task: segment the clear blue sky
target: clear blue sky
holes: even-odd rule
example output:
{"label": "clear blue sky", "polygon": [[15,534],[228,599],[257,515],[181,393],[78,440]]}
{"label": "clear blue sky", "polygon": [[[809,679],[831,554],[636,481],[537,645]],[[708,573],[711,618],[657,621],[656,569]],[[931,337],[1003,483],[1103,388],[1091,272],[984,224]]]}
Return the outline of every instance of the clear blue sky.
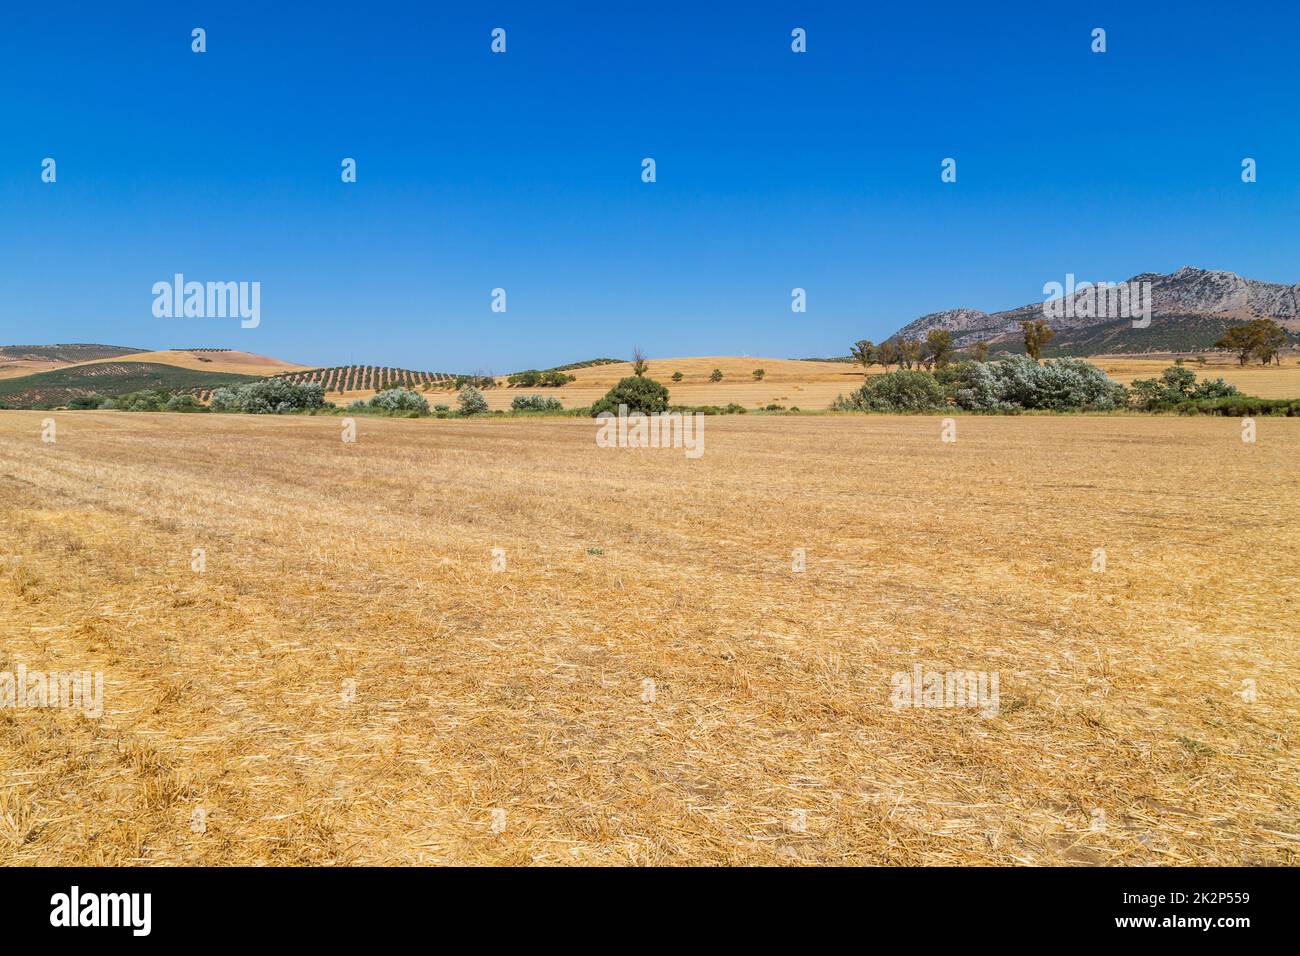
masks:
{"label": "clear blue sky", "polygon": [[[1273,281],[1300,282],[1300,129],[1294,5],[1200,3],[630,4],[436,4],[220,3],[6,5],[0,32],[0,343],[99,342],[147,347],[237,347],[315,365],[356,362],[448,371],[508,371],[608,355],[742,354],[795,357],[840,354],[858,337],[880,339],[922,313],[959,305],[992,310],[1039,300],[1046,280],[1111,280],[1193,264]],[[246,331],[231,319],[155,319],[150,287],[179,271],[191,279],[261,281],[262,325]],[[958,159],[958,183],[940,183],[942,158]],[[790,52],[790,29],[808,30],[808,53]],[[207,28],[208,53],[190,52],[192,27]],[[1091,28],[1106,28],[1108,53],[1090,53]],[[790,312],[790,289],[807,288],[808,312]],[[507,289],[508,313],[490,312],[490,289]],[[358,183],[340,182],[342,157],[358,160]],[[489,32],[506,28],[508,53],[492,55]],[[657,159],[658,183],[639,181],[644,156]],[[1240,161],[1258,160],[1259,182],[1241,183]],[[56,158],[58,183],[40,182],[41,159]]]}

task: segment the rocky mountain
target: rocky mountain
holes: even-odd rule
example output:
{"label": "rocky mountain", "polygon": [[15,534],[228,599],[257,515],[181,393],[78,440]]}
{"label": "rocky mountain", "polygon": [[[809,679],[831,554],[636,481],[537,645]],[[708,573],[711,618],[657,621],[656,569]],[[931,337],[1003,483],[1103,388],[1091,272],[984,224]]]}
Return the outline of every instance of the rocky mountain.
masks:
{"label": "rocky mountain", "polygon": [[[1096,307],[1099,297],[1095,287],[1072,291],[1073,283],[1061,282],[1060,295],[1045,295],[1043,300],[992,314],[969,308],[955,308],[922,316],[900,329],[890,338],[923,338],[931,329],[948,329],[959,346],[982,340],[998,342],[1019,340],[1022,319],[1046,318],[1058,334],[1058,348],[1073,340],[1105,339],[1111,351],[1144,351],[1153,343],[1149,328],[1160,325],[1158,338],[1169,350],[1206,348],[1205,338],[1234,323],[1260,317],[1272,318],[1292,332],[1300,332],[1300,284],[1288,285],[1243,278],[1232,272],[1185,267],[1171,274],[1145,273],[1133,277],[1126,282],[1145,306],[1148,302],[1151,325],[1133,331],[1149,333],[1127,340],[1122,329],[1134,327],[1128,318],[1118,321],[1115,312]],[[1050,309],[1044,306],[1049,297],[1059,299]],[[1105,336],[1094,335],[1105,325]]]}

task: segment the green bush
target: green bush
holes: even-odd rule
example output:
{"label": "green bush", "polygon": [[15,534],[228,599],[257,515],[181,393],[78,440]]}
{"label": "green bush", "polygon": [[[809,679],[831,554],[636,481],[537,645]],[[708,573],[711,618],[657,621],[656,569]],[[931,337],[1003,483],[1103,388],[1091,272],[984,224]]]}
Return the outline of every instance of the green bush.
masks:
{"label": "green bush", "polygon": [[[147,389],[121,395],[116,397],[114,406],[119,410],[138,412],[156,412],[165,410],[172,395],[164,389]],[[101,408],[106,406],[101,404]]]}
{"label": "green bush", "polygon": [[275,377],[253,382],[233,389],[220,387],[214,391],[210,404],[211,410],[215,412],[240,412],[252,414],[282,414],[300,412],[324,407],[324,389],[322,383],[296,383],[283,378]]}
{"label": "green bush", "polygon": [[210,410],[204,405],[192,394],[177,394],[171,396],[165,404],[165,410],[171,412],[206,413]]}
{"label": "green bush", "polygon": [[1216,379],[1203,381],[1196,385],[1191,394],[1191,398],[1198,400],[1207,400],[1237,396],[1241,394],[1237,387],[1228,383],[1221,377]]}
{"label": "green bush", "polygon": [[515,411],[558,411],[563,409],[563,405],[558,399],[534,395],[513,397],[510,408]]}
{"label": "green bush", "polygon": [[467,386],[458,394],[458,405],[460,414],[468,416],[484,413],[488,411],[488,405],[485,398],[479,390],[472,386]]}
{"label": "green bush", "polygon": [[103,397],[93,394],[75,396],[68,402],[67,407],[74,410],[96,409],[100,407],[104,400]]}
{"label": "green bush", "polygon": [[209,401],[209,408],[214,412],[238,411],[237,404],[237,397],[234,389],[227,387],[217,387],[213,392]]}
{"label": "green bush", "polygon": [[645,376],[630,376],[619,381],[606,395],[591,406],[590,413],[593,417],[605,411],[617,414],[620,405],[626,405],[628,412],[639,412],[652,414],[665,411],[668,407],[668,389],[661,384]]}
{"label": "green bush", "polygon": [[1064,358],[1040,364],[1029,358],[1019,358],[987,362],[964,362],[959,365],[960,386],[953,393],[955,404],[965,409],[1011,411],[1037,409],[1059,411],[1082,410],[1111,410],[1125,405],[1125,391],[1123,386],[1109,379],[1099,367],[1080,359]]}
{"label": "green bush", "polygon": [[1175,366],[1165,369],[1158,379],[1135,380],[1130,386],[1130,403],[1135,407],[1148,411],[1167,410],[1188,400],[1201,401],[1241,395],[1236,387],[1225,382],[1222,378],[1196,383],[1196,374],[1189,369]]}
{"label": "green bush", "polygon": [[559,387],[576,380],[576,376],[565,374],[555,369],[543,370],[530,369],[507,376],[507,382],[508,386],[527,387]]}
{"label": "green bush", "polygon": [[423,396],[410,389],[399,387],[381,391],[375,394],[370,400],[369,404],[371,408],[391,413],[406,412],[414,412],[418,414],[427,414],[429,410],[429,403]]}
{"label": "green bush", "polygon": [[943,389],[934,376],[924,371],[898,370],[871,377],[846,399],[838,397],[832,407],[841,410],[893,411],[925,411],[943,406],[945,397]]}

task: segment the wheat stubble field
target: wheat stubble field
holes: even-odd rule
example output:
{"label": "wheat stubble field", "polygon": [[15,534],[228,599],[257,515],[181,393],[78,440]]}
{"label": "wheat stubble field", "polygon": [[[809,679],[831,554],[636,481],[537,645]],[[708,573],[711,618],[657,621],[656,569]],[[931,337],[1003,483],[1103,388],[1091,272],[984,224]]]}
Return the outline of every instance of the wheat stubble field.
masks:
{"label": "wheat stubble field", "polygon": [[[359,419],[357,444],[341,443],[339,419],[57,412],[58,443],[40,442],[42,413],[0,412],[0,669],[103,670],[106,687],[102,719],[56,710],[0,709],[0,861],[7,863],[1096,864],[1297,863],[1297,599],[1300,421],[1260,419],[1258,442],[1243,444],[1235,419],[1128,417],[960,417],[956,444],[941,444],[936,417],[708,418],[704,458],[688,461],[680,451],[597,449],[592,422],[569,420],[450,422]],[[918,665],[999,672],[1001,712],[890,708],[890,674]],[[806,548],[807,571],[791,573],[793,548]],[[1094,548],[1106,549],[1106,571],[1091,572]],[[505,548],[506,570],[492,573],[493,548]],[[206,550],[206,570],[192,571],[193,548]]]}

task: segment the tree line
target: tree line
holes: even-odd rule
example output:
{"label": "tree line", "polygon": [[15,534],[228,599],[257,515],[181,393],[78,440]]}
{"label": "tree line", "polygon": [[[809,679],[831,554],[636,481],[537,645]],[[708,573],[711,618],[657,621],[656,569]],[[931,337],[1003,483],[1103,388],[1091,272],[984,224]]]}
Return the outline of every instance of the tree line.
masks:
{"label": "tree line", "polygon": [[[932,328],[923,339],[905,338],[875,344],[870,340],[860,340],[851,347],[851,358],[866,369],[879,364],[886,372],[893,366],[909,370],[943,368],[952,362],[957,352],[951,331]],[[1214,348],[1235,351],[1242,367],[1253,358],[1262,364],[1281,363],[1280,352],[1287,342],[1286,333],[1280,325],[1271,319],[1256,319],[1230,328],[1214,344]],[[1036,361],[1041,361],[1044,349],[1055,333],[1044,318],[1020,321],[1025,352]],[[987,362],[991,342],[980,341],[967,346],[964,351],[967,357],[978,362]]]}

